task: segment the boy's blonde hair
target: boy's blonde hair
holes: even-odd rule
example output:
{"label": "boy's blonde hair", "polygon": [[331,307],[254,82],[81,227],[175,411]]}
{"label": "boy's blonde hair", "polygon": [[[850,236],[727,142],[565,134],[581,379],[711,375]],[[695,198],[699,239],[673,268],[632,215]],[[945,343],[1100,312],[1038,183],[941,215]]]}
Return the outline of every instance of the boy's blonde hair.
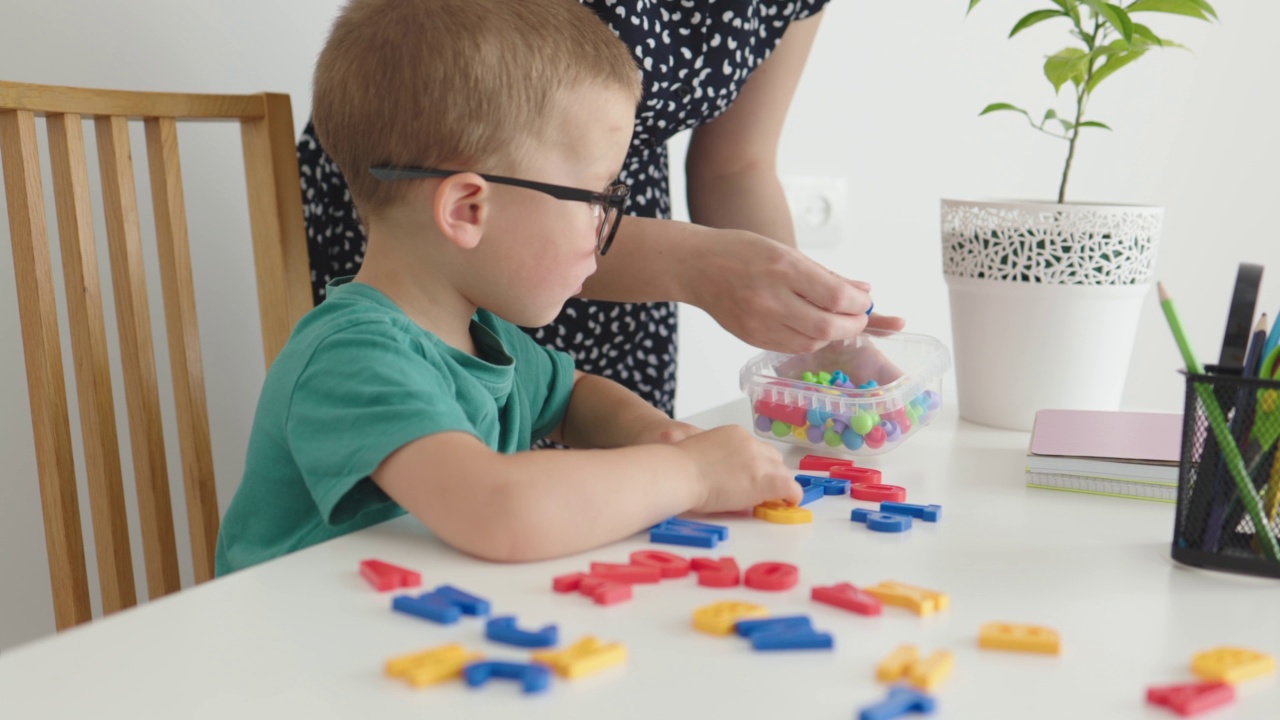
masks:
{"label": "boy's blonde hair", "polygon": [[562,90],[584,84],[621,89],[637,103],[641,93],[640,73],[628,49],[593,12],[575,0],[352,0],[341,10],[318,60],[314,79],[313,120],[319,140],[345,176],[354,201],[364,216],[395,204],[409,189],[410,182],[379,182],[367,170],[376,165],[426,166],[485,172],[514,173],[530,143],[550,133],[551,111]]}

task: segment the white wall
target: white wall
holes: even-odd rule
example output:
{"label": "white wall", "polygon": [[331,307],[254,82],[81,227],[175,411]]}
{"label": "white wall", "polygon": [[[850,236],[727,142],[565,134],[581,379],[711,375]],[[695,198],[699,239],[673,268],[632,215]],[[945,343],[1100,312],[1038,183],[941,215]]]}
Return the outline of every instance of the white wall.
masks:
{"label": "white wall", "polygon": [[[949,340],[949,321],[938,248],[938,198],[1047,197],[1053,193],[1064,147],[1007,117],[976,118],[986,103],[1001,100],[1043,109],[1049,98],[1037,59],[1065,44],[1058,30],[1043,25],[1010,42],[1003,38],[1026,4],[988,0],[965,22],[963,0],[918,3],[833,1],[790,117],[780,159],[783,175],[844,175],[851,189],[844,243],[811,252],[841,273],[873,282],[878,308],[908,317],[911,329]],[[1094,111],[1117,131],[1094,133],[1080,149],[1071,188],[1073,199],[1158,204],[1168,207],[1158,273],[1176,294],[1190,339],[1204,358],[1216,355],[1237,262],[1249,259],[1272,267],[1260,304],[1272,313],[1280,309],[1280,244],[1269,221],[1280,183],[1272,169],[1280,160],[1280,141],[1272,127],[1280,105],[1265,71],[1280,64],[1280,53],[1267,30],[1280,22],[1276,3],[1221,3],[1223,23],[1216,27],[1159,15],[1148,22],[1197,52],[1158,52],[1108,81],[1094,101]],[[305,121],[311,66],[338,2],[293,0],[141,0],[114,2],[0,0],[0,79],[131,89],[220,92],[283,91],[293,96],[296,126]],[[242,469],[245,433],[263,374],[256,318],[236,130],[222,126],[182,135],[192,246],[220,499],[225,509]],[[0,480],[0,649],[53,631],[15,294],[0,294],[0,336],[15,339],[0,347],[0,449],[8,470]],[[683,313],[679,411],[688,414],[736,397],[739,365],[753,353],[696,310]],[[1152,299],[1142,321],[1125,400],[1130,406],[1177,410],[1182,399],[1177,356]],[[158,290],[151,295],[158,339],[162,328]],[[0,278],[12,277],[10,254],[0,252]],[[167,378],[163,343],[157,361]]]}

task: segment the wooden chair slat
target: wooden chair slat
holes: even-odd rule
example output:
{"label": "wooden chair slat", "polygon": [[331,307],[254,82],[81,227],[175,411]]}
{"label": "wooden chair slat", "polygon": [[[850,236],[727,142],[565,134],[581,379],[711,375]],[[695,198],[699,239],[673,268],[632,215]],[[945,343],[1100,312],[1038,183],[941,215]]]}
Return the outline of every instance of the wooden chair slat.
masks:
{"label": "wooden chair slat", "polygon": [[58,325],[34,117],[31,111],[0,110],[0,155],[2,159],[33,429],[56,624],[60,630],[87,621],[92,617],[66,399]]}

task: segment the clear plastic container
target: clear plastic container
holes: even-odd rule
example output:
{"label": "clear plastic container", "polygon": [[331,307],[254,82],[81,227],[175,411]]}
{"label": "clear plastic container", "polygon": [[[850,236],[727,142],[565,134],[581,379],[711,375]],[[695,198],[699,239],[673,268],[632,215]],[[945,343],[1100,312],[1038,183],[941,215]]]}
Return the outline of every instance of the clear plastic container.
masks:
{"label": "clear plastic container", "polygon": [[867,331],[852,340],[831,344],[815,352],[799,355],[765,352],[751,359],[740,371],[740,387],[751,402],[754,431],[762,437],[798,445],[819,454],[859,457],[888,452],[929,424],[940,408],[942,377],[951,365],[949,350],[935,338],[916,334]]}

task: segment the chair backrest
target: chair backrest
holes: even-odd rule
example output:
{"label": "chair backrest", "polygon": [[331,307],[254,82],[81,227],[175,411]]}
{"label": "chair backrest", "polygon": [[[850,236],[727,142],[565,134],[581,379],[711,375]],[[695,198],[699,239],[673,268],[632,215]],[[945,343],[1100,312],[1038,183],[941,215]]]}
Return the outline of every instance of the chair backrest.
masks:
{"label": "chair backrest", "polygon": [[46,123],[94,538],[104,614],[137,604],[89,192],[83,120],[92,116],[95,130],[148,593],[153,598],[179,590],[180,584],[128,126],[139,118],[144,125],[181,459],[196,583],[211,579],[219,521],[178,149],[177,122],[193,119],[240,122],[263,343],[268,366],[312,303],[290,101],[284,94],[212,95],[109,91],[0,82],[0,144],[56,622],[59,630],[91,620],[91,613],[38,148],[35,118]]}

